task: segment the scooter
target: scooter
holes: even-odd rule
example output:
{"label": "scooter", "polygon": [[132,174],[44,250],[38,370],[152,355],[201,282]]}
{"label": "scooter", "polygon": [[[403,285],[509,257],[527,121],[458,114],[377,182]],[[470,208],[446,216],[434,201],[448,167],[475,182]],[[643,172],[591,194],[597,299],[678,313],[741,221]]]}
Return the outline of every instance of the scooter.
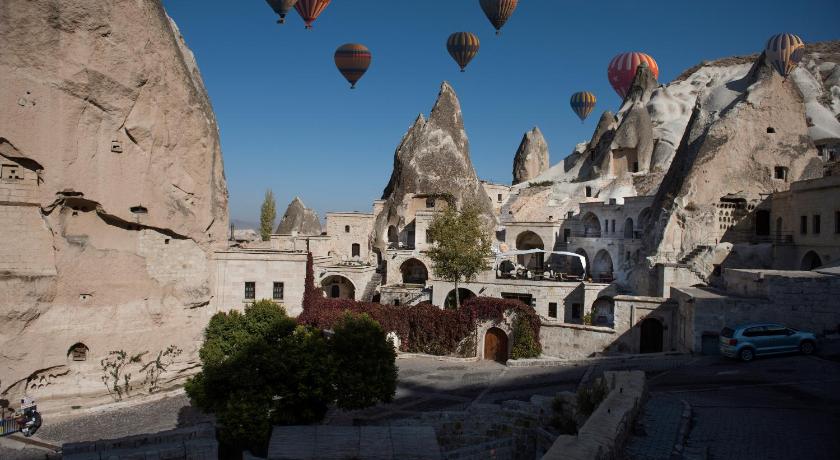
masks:
{"label": "scooter", "polygon": [[6,417],[4,413],[0,420],[0,437],[10,435],[20,431],[26,438],[34,435],[41,426],[43,421],[41,415],[37,410],[37,406],[32,399],[26,397],[21,400],[21,407],[19,411],[13,413],[11,417]]}

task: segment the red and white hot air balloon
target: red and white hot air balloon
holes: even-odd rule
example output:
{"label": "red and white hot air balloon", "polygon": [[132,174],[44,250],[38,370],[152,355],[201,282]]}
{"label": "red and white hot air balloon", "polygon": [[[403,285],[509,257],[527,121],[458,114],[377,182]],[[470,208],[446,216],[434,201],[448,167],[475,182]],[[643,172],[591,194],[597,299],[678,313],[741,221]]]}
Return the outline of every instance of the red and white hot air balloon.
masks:
{"label": "red and white hot air balloon", "polygon": [[615,56],[611,61],[608,67],[608,76],[610,84],[622,99],[626,96],[636,74],[638,66],[644,61],[653,73],[654,78],[658,78],[659,72],[658,66],[655,60],[650,56],[641,52],[626,52]]}

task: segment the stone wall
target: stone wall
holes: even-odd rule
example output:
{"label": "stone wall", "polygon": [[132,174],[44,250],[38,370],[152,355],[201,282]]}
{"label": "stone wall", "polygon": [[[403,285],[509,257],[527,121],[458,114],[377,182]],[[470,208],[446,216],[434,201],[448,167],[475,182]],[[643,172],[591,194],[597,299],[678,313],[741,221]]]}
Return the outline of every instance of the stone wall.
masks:
{"label": "stone wall", "polygon": [[273,282],[283,282],[283,299],[274,299],[285,307],[289,315],[296,316],[302,312],[302,301],[306,268],[306,253],[298,253],[258,250],[216,252],[215,257],[216,284],[214,298],[214,311],[225,311],[243,308],[253,300],[245,299],[245,282],[255,282],[255,300],[273,299]]}
{"label": "stone wall", "polygon": [[[326,231],[330,239],[331,255],[340,260],[356,259],[375,264],[376,260],[371,250],[369,237],[373,229],[373,215],[360,213],[326,213]],[[359,256],[354,257],[352,252],[353,244],[359,244]]]}
{"label": "stone wall", "polygon": [[594,460],[618,458],[625,441],[630,435],[633,423],[641,408],[646,394],[645,374],[641,371],[631,371],[627,372],[605,372],[604,376],[611,390],[607,397],[598,407],[579,430],[577,435],[560,435],[551,448],[541,459],[545,460],[561,459],[566,460]]}
{"label": "stone wall", "polygon": [[93,442],[70,443],[62,445],[62,455],[65,460],[93,460],[150,459],[155,458],[177,460],[208,460],[218,458],[218,444],[215,434],[215,428],[210,424],[202,424],[193,427],[177,429],[153,434],[134,436],[111,440],[101,440]]}

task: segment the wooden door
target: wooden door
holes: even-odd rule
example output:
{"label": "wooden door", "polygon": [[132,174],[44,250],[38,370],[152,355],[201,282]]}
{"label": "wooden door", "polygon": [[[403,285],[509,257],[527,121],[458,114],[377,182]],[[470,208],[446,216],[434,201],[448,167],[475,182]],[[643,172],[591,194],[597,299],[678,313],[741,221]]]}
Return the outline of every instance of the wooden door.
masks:
{"label": "wooden door", "polygon": [[488,330],[485,337],[484,348],[484,359],[498,361],[496,362],[505,363],[508,358],[508,339],[506,334],[500,329],[495,327]]}

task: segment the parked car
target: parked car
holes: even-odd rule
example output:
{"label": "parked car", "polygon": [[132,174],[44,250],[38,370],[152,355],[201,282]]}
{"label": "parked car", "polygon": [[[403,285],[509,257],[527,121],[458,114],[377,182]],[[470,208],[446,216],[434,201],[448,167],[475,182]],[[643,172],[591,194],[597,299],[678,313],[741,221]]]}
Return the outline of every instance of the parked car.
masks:
{"label": "parked car", "polygon": [[751,361],[757,356],[795,352],[799,352],[806,355],[810,355],[816,350],[817,340],[815,334],[786,327],[776,323],[754,323],[731,328],[726,326],[721,332],[719,345],[721,354],[728,357],[739,359],[746,362]]}

